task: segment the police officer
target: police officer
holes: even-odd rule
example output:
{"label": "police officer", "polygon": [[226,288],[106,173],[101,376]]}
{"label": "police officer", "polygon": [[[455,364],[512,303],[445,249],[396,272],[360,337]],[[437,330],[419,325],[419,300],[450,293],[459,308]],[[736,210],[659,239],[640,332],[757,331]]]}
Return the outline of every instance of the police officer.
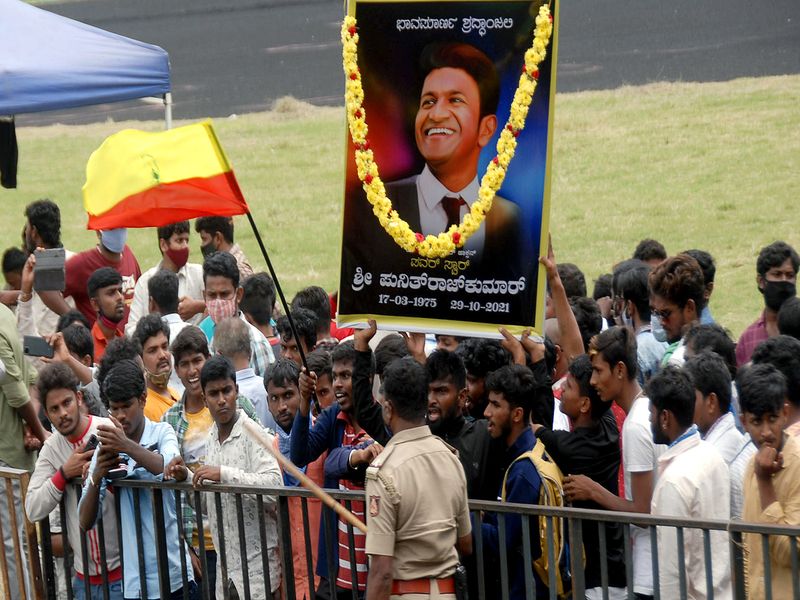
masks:
{"label": "police officer", "polygon": [[367,585],[367,600],[392,600],[455,599],[454,575],[459,559],[458,553],[472,554],[471,528],[464,471],[452,448],[433,435],[425,422],[427,407],[427,384],[424,368],[410,357],[393,361],[384,371],[382,407],[384,421],[394,435],[367,470],[366,479],[366,492],[368,504],[368,526],[366,550],[371,559]]}

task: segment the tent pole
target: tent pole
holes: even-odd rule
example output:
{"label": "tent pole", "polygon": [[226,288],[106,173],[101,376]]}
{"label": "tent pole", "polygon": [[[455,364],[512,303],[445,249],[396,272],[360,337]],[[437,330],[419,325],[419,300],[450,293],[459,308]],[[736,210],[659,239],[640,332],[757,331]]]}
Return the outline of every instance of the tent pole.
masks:
{"label": "tent pole", "polygon": [[172,128],[172,97],[171,92],[164,93],[163,99],[165,110],[165,128],[168,130]]}

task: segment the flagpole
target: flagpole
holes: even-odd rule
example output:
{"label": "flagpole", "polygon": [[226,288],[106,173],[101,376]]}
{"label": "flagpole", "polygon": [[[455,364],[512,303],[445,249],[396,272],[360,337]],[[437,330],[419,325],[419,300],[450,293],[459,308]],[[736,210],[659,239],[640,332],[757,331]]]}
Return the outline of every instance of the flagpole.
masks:
{"label": "flagpole", "polygon": [[305,354],[302,348],[301,340],[299,338],[291,314],[290,308],[287,302],[277,276],[255,222],[249,209],[246,214],[265,262],[276,287],[277,292],[289,324],[292,335],[296,343],[303,367],[308,371],[308,367]]}

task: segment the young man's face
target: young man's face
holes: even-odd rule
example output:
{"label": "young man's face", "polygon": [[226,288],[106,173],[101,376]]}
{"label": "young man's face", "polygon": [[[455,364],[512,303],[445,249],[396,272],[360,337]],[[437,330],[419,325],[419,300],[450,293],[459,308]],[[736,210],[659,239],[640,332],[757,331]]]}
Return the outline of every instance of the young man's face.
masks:
{"label": "young man's face", "polygon": [[96,297],[90,299],[93,307],[99,313],[114,323],[118,322],[123,319],[125,308],[124,295],[122,289],[122,283],[108,286],[98,289]]}
{"label": "young man's face", "polygon": [[237,399],[238,389],[235,381],[231,379],[220,379],[207,382],[204,388],[204,392],[206,404],[213,419],[218,426],[223,426],[229,423],[235,417],[237,408],[236,399]]}
{"label": "young man's face", "polygon": [[177,375],[186,390],[195,395],[199,395],[202,391],[200,380],[200,373],[207,359],[205,355],[199,352],[184,353],[176,359],[175,369]]}
{"label": "young man's face", "polygon": [[205,287],[204,296],[206,301],[213,300],[236,300],[237,306],[241,298],[242,290],[234,286],[233,281],[227,277],[219,275],[210,275],[205,278]]}
{"label": "young man's face", "polygon": [[467,384],[467,404],[468,412],[474,416],[483,414],[483,409],[485,401],[485,377],[478,377],[467,372],[466,380]]}
{"label": "young man's face", "polygon": [[652,295],[650,299],[651,313],[655,314],[660,318],[662,326],[666,333],[668,342],[673,343],[677,342],[682,338],[684,327],[697,318],[694,308],[694,302],[690,300],[687,303],[682,309],[675,303],[667,300],[659,295]]}
{"label": "young man's face", "polygon": [[189,232],[183,233],[173,233],[168,240],[159,239],[159,243],[161,251],[163,254],[168,250],[181,250],[189,247]]}
{"label": "young man's face", "polygon": [[447,335],[436,335],[436,348],[440,350],[445,350],[450,352],[454,352],[458,348],[459,340],[455,336]]}
{"label": "young man's face", "polygon": [[299,407],[300,397],[298,386],[293,382],[289,381],[283,382],[279,385],[272,381],[267,384],[268,401],[269,409],[277,424],[287,432],[290,431],[297,411]]}
{"label": "young man's face", "polygon": [[340,410],[348,414],[353,410],[352,393],[352,379],[353,365],[352,361],[344,361],[340,360],[333,363],[332,371],[333,375],[333,390],[336,401],[339,403]]}
{"label": "young man's face", "polygon": [[591,355],[592,373],[590,383],[597,391],[600,397],[604,401],[612,401],[619,395],[622,385],[622,379],[614,375],[611,366],[599,352]]}
{"label": "young man's face", "polygon": [[80,408],[81,404],[81,397],[80,392],[76,392],[70,389],[59,388],[50,390],[44,399],[44,404],[47,417],[56,429],[65,437],[70,438],[77,434],[81,416]]}
{"label": "young man's face", "polygon": [[496,439],[500,438],[504,439],[508,437],[512,428],[512,407],[501,392],[489,392],[488,397],[488,401],[484,412],[484,416],[488,422],[488,430],[492,438]]}
{"label": "young man's face", "polygon": [[429,423],[433,424],[442,421],[446,422],[455,418],[462,413],[461,398],[460,391],[453,382],[451,376],[443,379],[438,379],[428,384],[428,405],[427,418]]}
{"label": "young man's face", "polygon": [[424,81],[415,122],[415,136],[417,147],[428,164],[434,169],[448,164],[461,165],[466,169],[476,169],[481,148],[487,144],[496,126],[496,116],[490,115],[480,118],[480,97],[478,85],[467,72],[461,69],[446,67],[431,71]]}
{"label": "young man's face", "polygon": [[[282,336],[280,339],[280,353],[281,357],[292,361],[302,367],[302,363],[298,346],[297,338],[288,339]],[[308,353],[307,347],[303,343],[302,348],[304,353]]]}
{"label": "young man's face", "polygon": [[318,377],[316,387],[316,394],[317,400],[321,409],[325,409],[332,405],[335,400],[333,389],[332,378],[330,375],[325,374]]}
{"label": "young man's face", "polygon": [[745,430],[749,433],[754,444],[759,449],[764,446],[772,447],[778,450],[782,448],[782,441],[783,431],[786,426],[787,418],[787,409],[785,405],[779,412],[769,412],[762,415],[757,415],[745,411],[743,414],[743,423]]}
{"label": "young man's face", "polygon": [[579,383],[572,374],[568,374],[562,385],[561,403],[560,410],[573,422],[579,418],[582,405],[585,397],[582,395]]}
{"label": "young man's face", "polygon": [[138,398],[133,397],[126,401],[122,402],[110,402],[108,408],[110,416],[113,416],[120,424],[126,436],[130,438],[140,427],[144,418],[144,409],[146,401],[146,396]]}
{"label": "young man's face", "polygon": [[145,369],[149,372],[155,374],[169,373],[171,369],[169,346],[169,342],[166,335],[161,330],[157,334],[145,340],[142,349],[142,359]]}

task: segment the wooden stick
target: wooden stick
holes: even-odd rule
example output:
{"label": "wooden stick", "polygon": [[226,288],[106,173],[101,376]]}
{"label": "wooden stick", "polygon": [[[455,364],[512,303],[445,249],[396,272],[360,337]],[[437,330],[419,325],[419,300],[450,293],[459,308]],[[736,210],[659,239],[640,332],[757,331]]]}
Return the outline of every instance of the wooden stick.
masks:
{"label": "wooden stick", "polygon": [[260,430],[248,420],[244,420],[243,427],[251,436],[254,440],[276,458],[281,467],[300,482],[302,486],[309,490],[327,506],[336,512],[339,517],[366,534],[368,529],[365,524],[336,500],[329,495],[280,452],[276,450],[263,436]]}

